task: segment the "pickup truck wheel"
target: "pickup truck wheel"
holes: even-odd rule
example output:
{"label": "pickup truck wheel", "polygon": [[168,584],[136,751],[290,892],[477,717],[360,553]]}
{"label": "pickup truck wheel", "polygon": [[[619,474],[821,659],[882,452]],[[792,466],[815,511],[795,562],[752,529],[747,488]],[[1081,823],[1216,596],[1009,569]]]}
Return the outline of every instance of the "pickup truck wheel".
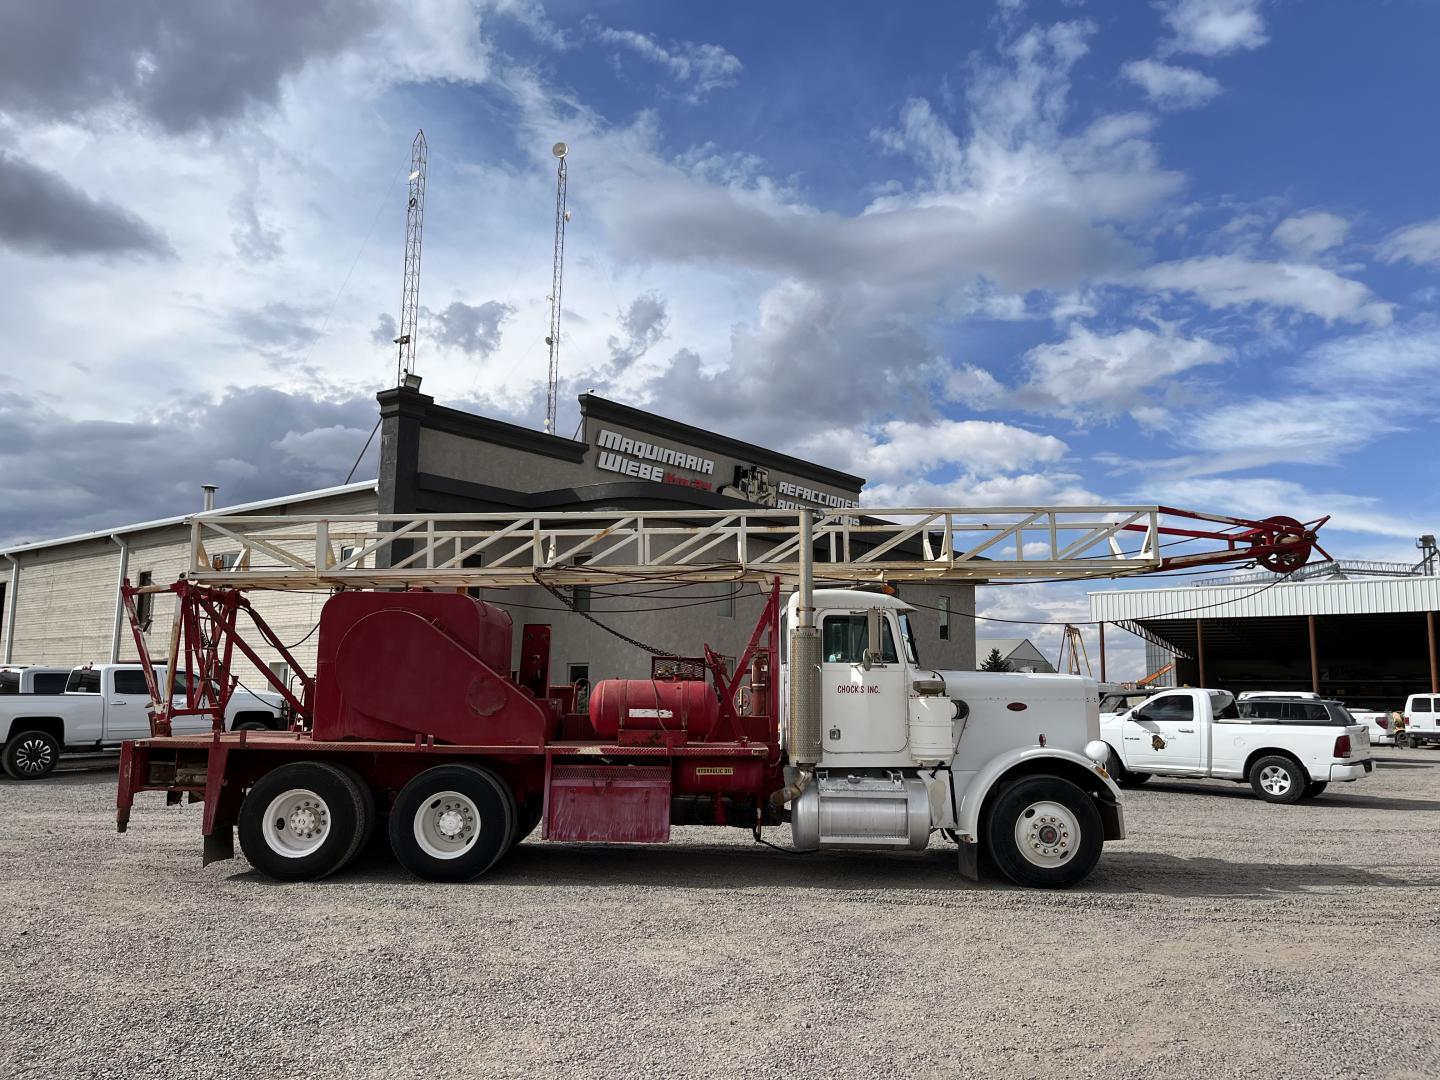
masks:
{"label": "pickup truck wheel", "polygon": [[1328,788],[1328,781],[1311,782],[1305,786],[1302,796],[1303,799],[1309,799],[1314,798],[1323,793]]}
{"label": "pickup truck wheel", "polygon": [[1017,884],[1029,887],[1055,888],[1072,886],[1086,877],[1098,862],[1103,846],[1103,823],[1092,798],[1077,786],[1058,777],[1038,776],[1022,779],[1002,791],[989,811],[986,829],[989,852],[1003,873]]}
{"label": "pickup truck wheel", "polygon": [[439,882],[463,882],[486,872],[508,849],[517,830],[518,813],[513,795],[505,781],[487,768],[459,764],[433,767],[410,780],[397,796],[388,821],[391,846],[399,863],[419,878]]}
{"label": "pickup truck wheel", "polygon": [[1116,780],[1117,785],[1123,787],[1137,787],[1145,783],[1151,778],[1153,774],[1141,772],[1136,772],[1125,770]]}
{"label": "pickup truck wheel", "polygon": [[18,732],[6,743],[3,752],[3,769],[7,775],[16,780],[32,780],[42,778],[53,771],[58,761],[61,750],[58,740],[48,732],[36,730]]}
{"label": "pickup truck wheel", "polygon": [[344,769],[325,763],[301,762],[281,766],[262,776],[247,794],[239,812],[238,829],[242,851],[253,867],[267,876],[285,881],[305,881],[322,879],[343,867],[358,851],[366,826],[366,808],[363,793]]}
{"label": "pickup truck wheel", "polygon": [[272,730],[271,725],[259,720],[242,720],[234,725],[232,730],[237,731],[265,731]]}
{"label": "pickup truck wheel", "polygon": [[1291,758],[1280,755],[1271,755],[1260,758],[1252,765],[1249,776],[1252,788],[1261,799],[1272,803],[1293,804],[1301,799],[1309,782],[1300,766]]}

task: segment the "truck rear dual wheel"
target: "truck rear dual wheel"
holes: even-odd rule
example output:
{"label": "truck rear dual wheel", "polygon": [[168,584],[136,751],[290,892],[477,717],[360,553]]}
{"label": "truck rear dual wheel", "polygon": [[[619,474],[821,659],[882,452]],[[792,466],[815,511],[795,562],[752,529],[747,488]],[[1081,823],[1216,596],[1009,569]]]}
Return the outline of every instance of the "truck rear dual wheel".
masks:
{"label": "truck rear dual wheel", "polygon": [[986,831],[989,853],[1000,870],[1014,882],[1025,887],[1059,888],[1071,886],[1088,876],[1100,858],[1103,847],[1103,824],[1094,800],[1079,787],[1059,777],[1039,776],[1021,779],[1003,790],[989,810]]}
{"label": "truck rear dual wheel", "polygon": [[247,793],[239,814],[239,837],[242,850],[251,865],[266,876],[287,881],[317,880],[333,874],[351,861],[369,838],[375,824],[374,798],[367,785],[348,767],[319,762],[301,762],[281,766],[264,775]]}
{"label": "truck rear dual wheel", "polygon": [[1310,782],[1304,771],[1293,758],[1278,754],[1261,757],[1252,764],[1249,774],[1250,783],[1257,796],[1268,802],[1284,804],[1294,804],[1302,799]]}
{"label": "truck rear dual wheel", "polygon": [[54,770],[60,756],[61,748],[58,740],[48,732],[40,730],[29,730],[15,733],[4,746],[0,761],[6,774],[16,780],[32,780],[42,778]]}
{"label": "truck rear dual wheel", "polygon": [[487,768],[453,763],[432,768],[413,778],[399,793],[389,816],[390,843],[398,861],[415,876],[438,883],[467,881],[487,871],[508,850],[517,832],[519,816],[512,790],[502,778]]}

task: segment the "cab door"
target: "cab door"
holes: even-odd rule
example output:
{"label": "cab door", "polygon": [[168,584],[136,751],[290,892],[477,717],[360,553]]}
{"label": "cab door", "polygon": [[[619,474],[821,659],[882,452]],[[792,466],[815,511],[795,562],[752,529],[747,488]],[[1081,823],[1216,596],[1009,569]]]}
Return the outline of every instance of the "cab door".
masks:
{"label": "cab door", "polygon": [[151,734],[149,718],[150,696],[142,670],[120,669],[109,672],[111,685],[105,699],[104,742],[117,742],[125,740],[149,738]]}
{"label": "cab door", "polygon": [[1204,719],[1196,716],[1195,701],[1190,694],[1173,694],[1153,698],[1127,715],[1123,730],[1125,767],[1136,772],[1202,772],[1202,743]]}
{"label": "cab door", "polygon": [[827,759],[845,755],[901,753],[906,750],[908,738],[908,696],[907,671],[898,654],[891,612],[881,611],[881,647],[872,652],[868,670],[865,663],[869,642],[867,612],[834,612],[825,614],[821,620],[823,724],[822,752]]}

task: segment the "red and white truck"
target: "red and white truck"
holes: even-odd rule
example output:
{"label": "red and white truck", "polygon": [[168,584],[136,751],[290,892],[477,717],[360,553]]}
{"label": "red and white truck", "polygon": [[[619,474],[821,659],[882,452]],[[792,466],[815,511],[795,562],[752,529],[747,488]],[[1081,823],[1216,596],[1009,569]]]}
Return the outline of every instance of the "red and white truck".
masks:
{"label": "red and white truck", "polygon": [[[814,588],[817,572],[831,580],[933,580],[1133,573],[1179,565],[1266,557],[1299,566],[1313,545],[1315,524],[1222,521],[1224,530],[1196,530],[1193,516],[1180,535],[1219,543],[1219,550],[1160,557],[1162,509],[1126,508],[875,511],[876,518],[789,511],[552,514],[531,521],[498,514],[397,519],[194,518],[192,574],[169,587],[178,599],[169,663],[198,674],[183,708],[155,697],[155,736],[124,744],[116,818],[123,832],[140,791],[202,799],[205,860],[231,858],[236,830],[245,856],[261,873],[288,880],[323,878],[347,865],[383,819],[395,858],[422,879],[459,882],[486,872],[537,826],[546,841],[664,843],[673,825],[729,826],[753,831],[788,823],[794,849],[923,849],[938,829],[958,843],[960,872],[975,877],[982,854],[1012,880],[1028,886],[1071,886],[1095,868],[1105,841],[1124,838],[1123,812],[1099,736],[1097,684],[1084,678],[933,671],[916,652],[906,602],[881,590]],[[655,656],[651,678],[601,680],[578,710],[574,687],[549,683],[549,626],[524,626],[512,674],[514,629],[507,610],[465,594],[466,586],[627,582],[663,574],[668,581],[768,580],[768,601],[734,669],[708,648],[702,657]],[[297,718],[290,731],[178,735],[171,726],[181,716],[224,715],[232,648],[258,660],[237,626],[245,616],[296,671],[301,669],[244,598],[247,588],[311,588],[342,588],[322,608],[314,674],[300,676],[298,694],[280,686]],[[205,543],[214,536],[245,545],[229,570],[215,571]],[[1029,541],[1035,532],[1049,539],[1051,559],[1037,559]],[[367,567],[366,555],[388,547],[388,564]],[[1122,550],[1127,529],[1144,536],[1138,550]],[[487,553],[484,570],[464,565],[477,550]]]}

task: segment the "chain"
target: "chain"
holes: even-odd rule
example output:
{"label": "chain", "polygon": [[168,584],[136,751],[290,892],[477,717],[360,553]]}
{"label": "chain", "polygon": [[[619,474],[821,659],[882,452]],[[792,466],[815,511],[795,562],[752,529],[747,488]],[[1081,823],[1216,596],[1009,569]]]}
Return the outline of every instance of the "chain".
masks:
{"label": "chain", "polygon": [[606,632],[633,646],[637,647],[655,656],[680,659],[681,654],[655,647],[621,632],[593,617],[590,613],[577,608],[572,598],[567,596],[558,588],[541,579],[537,571],[535,578],[538,584],[550,593],[573,613],[582,617]]}

